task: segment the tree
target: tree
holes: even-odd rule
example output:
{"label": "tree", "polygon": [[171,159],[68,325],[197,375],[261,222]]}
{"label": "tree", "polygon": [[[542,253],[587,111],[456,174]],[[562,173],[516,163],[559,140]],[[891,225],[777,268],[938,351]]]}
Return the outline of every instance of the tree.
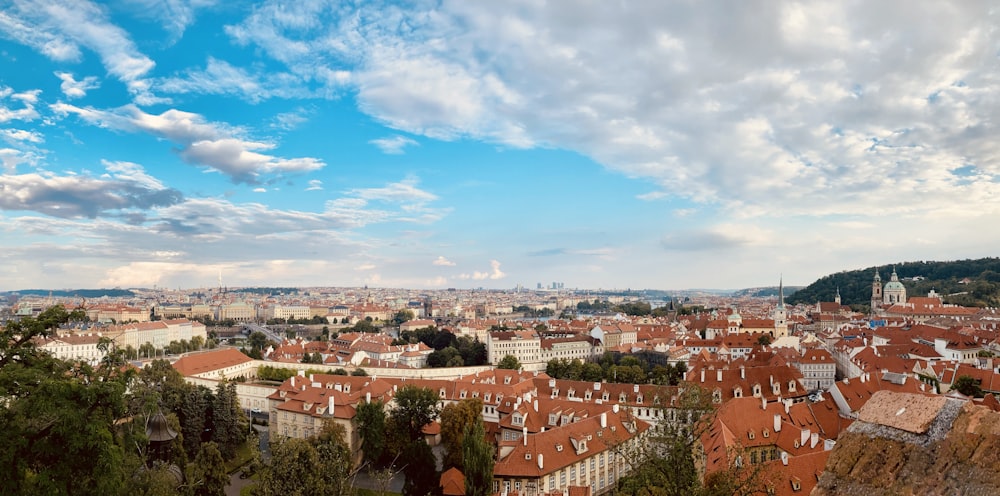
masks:
{"label": "tree", "polygon": [[968,375],[960,375],[955,380],[951,388],[966,396],[980,398],[985,397],[978,380]]}
{"label": "tree", "polygon": [[230,479],[225,467],[225,461],[216,444],[209,441],[201,446],[193,463],[188,466],[187,484],[193,487],[193,496],[223,496]]}
{"label": "tree", "polygon": [[441,412],[441,442],[445,450],[443,467],[456,467],[464,472],[463,454],[463,443],[465,431],[471,424],[481,420],[482,402],[479,398],[470,398],[445,406]]}
{"label": "tree", "polygon": [[372,466],[380,466],[385,448],[386,424],[386,416],[383,403],[378,400],[359,404],[356,411],[355,420],[360,437],[364,460]]}
{"label": "tree", "polygon": [[399,432],[405,435],[408,440],[413,441],[421,438],[422,428],[437,418],[439,411],[437,404],[439,398],[431,389],[410,385],[406,385],[398,390],[395,396],[396,405],[391,414],[391,423],[397,427]]}
{"label": "tree", "polygon": [[[349,462],[336,456],[326,457],[320,451],[309,439],[288,438],[272,445],[270,462],[262,467],[258,474],[259,481],[252,491],[256,496],[280,496],[343,495],[350,494],[343,487],[331,482],[334,477],[350,466]],[[324,450],[329,454],[331,450]]]}
{"label": "tree", "polygon": [[405,478],[402,492],[403,496],[424,496],[436,494],[440,490],[439,478],[436,468],[435,456],[429,445],[422,439],[417,439],[409,442],[402,454],[402,459],[408,461],[403,470]]}
{"label": "tree", "polygon": [[238,400],[235,382],[222,381],[217,387],[212,407],[211,439],[218,444],[220,452],[227,458],[233,457],[238,447],[245,440],[248,422]]}
{"label": "tree", "polygon": [[397,327],[403,323],[414,319],[414,315],[413,312],[407,309],[397,311],[392,321]]}
{"label": "tree", "polygon": [[484,428],[482,419],[477,416],[476,420],[467,426],[464,433],[462,446],[465,481],[465,496],[488,496],[493,494],[492,486],[494,463],[494,451],[492,445],[486,440]]}
{"label": "tree", "polygon": [[518,370],[521,368],[521,363],[512,355],[506,355],[498,362],[497,368],[501,369]]}
{"label": "tree", "polygon": [[105,361],[95,367],[82,363],[71,363],[56,359],[35,346],[35,339],[50,336],[59,325],[74,319],[82,319],[82,311],[67,312],[60,304],[42,312],[37,316],[9,322],[0,331],[0,398],[4,399],[0,413],[0,463],[4,468],[4,476],[0,478],[0,494],[119,494],[128,491],[131,479],[125,468],[141,466],[134,449],[128,451],[119,441],[116,424],[127,414],[126,389],[134,374],[121,366],[124,362],[123,355],[109,348],[107,340],[97,345],[109,353]]}
{"label": "tree", "polygon": [[199,448],[202,442],[202,437],[206,424],[206,417],[212,397],[211,391],[203,386],[189,388],[179,413],[181,432],[185,451],[189,457],[199,455]]}
{"label": "tree", "polygon": [[771,336],[770,335],[765,333],[762,333],[758,336],[757,343],[758,344],[762,346],[767,346],[771,344],[772,340]]}

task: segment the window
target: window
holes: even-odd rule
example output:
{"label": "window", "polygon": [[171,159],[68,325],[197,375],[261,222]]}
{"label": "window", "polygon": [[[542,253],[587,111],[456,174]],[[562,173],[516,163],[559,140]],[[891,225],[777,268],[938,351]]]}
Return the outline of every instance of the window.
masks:
{"label": "window", "polygon": [[553,475],[549,475],[548,480],[548,490],[552,492],[555,488],[555,476]]}
{"label": "window", "polygon": [[576,465],[574,465],[570,467],[570,480],[575,482],[576,478]]}
{"label": "window", "polygon": [[560,473],[560,487],[565,487],[566,485],[566,470],[561,470]]}
{"label": "window", "polygon": [[521,487],[521,483],[520,481],[516,481],[515,484],[515,489],[516,491],[520,491]]}
{"label": "window", "polygon": [[510,491],[510,481],[504,481],[504,491],[505,493],[509,493]]}
{"label": "window", "polygon": [[593,472],[596,470],[596,459],[595,457],[591,457],[590,460],[590,471]]}

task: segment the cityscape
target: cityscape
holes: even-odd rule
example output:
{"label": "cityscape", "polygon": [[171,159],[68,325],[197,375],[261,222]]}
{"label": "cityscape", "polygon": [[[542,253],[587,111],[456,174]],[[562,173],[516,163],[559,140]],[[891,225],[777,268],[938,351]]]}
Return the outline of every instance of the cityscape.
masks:
{"label": "cityscape", "polygon": [[1000,216],[1000,71],[998,10],[987,2],[901,1],[658,2],[395,0],[138,0],[10,0],[0,4],[0,461],[0,495],[367,496],[764,496],[1000,494],[1000,257],[1000,230],[990,228]]}

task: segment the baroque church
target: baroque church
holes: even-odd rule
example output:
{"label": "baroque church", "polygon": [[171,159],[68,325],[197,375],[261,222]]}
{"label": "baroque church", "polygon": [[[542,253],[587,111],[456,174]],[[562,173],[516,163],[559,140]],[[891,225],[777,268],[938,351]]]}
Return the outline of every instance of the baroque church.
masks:
{"label": "baroque church", "polygon": [[899,279],[894,267],[889,280],[883,287],[878,269],[876,269],[872,284],[871,307],[873,314],[877,308],[883,306],[890,306],[895,304],[906,303],[907,299],[906,288]]}

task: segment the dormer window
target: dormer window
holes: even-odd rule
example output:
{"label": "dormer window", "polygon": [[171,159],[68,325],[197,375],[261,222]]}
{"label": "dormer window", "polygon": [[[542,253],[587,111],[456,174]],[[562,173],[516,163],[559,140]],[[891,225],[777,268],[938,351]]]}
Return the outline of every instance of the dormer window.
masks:
{"label": "dormer window", "polygon": [[626,401],[626,396],[624,393],[620,393],[619,398],[619,403],[625,403]]}
{"label": "dormer window", "polygon": [[512,418],[512,423],[515,425],[522,425],[523,423],[523,418],[522,416],[518,414],[514,414]]}
{"label": "dormer window", "polygon": [[768,438],[769,436],[769,429],[765,428],[764,428],[762,433],[764,438]]}
{"label": "dormer window", "polygon": [[637,402],[638,404],[642,404],[643,402],[643,397],[641,394],[637,396]]}
{"label": "dormer window", "polygon": [[743,396],[743,392],[741,387],[737,387],[735,388],[734,389],[734,398],[742,398]]}
{"label": "dormer window", "polygon": [[465,399],[467,395],[467,394],[466,390],[462,390],[460,393],[460,399]]}
{"label": "dormer window", "polygon": [[567,397],[570,398],[574,398],[575,396],[575,389],[571,388],[568,392]]}
{"label": "dormer window", "polygon": [[796,381],[793,380],[789,382],[788,386],[788,390],[791,392],[795,392],[796,390]]}
{"label": "dormer window", "polygon": [[589,390],[588,389],[585,393],[585,399],[586,401],[590,401],[592,397],[592,392]]}
{"label": "dormer window", "polygon": [[604,392],[602,395],[602,401],[608,401],[609,399],[609,394],[608,392]]}
{"label": "dormer window", "polygon": [[484,402],[489,402],[491,397],[491,393],[488,392],[484,394]]}
{"label": "dormer window", "polygon": [[446,396],[446,392],[445,388],[441,388],[439,391],[439,397],[441,398],[445,398]]}
{"label": "dormer window", "polygon": [[478,398],[480,394],[478,391],[474,391],[472,395],[473,398]]}
{"label": "dormer window", "polygon": [[772,384],[772,392],[775,396],[780,394],[780,384],[776,382]]}
{"label": "dormer window", "polygon": [[754,384],[753,389],[753,396],[756,397],[761,397],[761,388],[760,384]]}
{"label": "dormer window", "polygon": [[563,450],[563,446],[560,444],[556,444],[556,451],[558,452],[562,452]]}
{"label": "dormer window", "polygon": [[713,403],[721,403],[722,401],[722,394],[721,389],[716,388],[713,392],[712,395],[712,399]]}
{"label": "dormer window", "polygon": [[530,452],[526,452],[525,455],[525,460],[531,460],[532,458],[531,454]]}
{"label": "dormer window", "polygon": [[755,434],[753,431],[749,431],[748,434],[748,438],[751,440],[755,439]]}

